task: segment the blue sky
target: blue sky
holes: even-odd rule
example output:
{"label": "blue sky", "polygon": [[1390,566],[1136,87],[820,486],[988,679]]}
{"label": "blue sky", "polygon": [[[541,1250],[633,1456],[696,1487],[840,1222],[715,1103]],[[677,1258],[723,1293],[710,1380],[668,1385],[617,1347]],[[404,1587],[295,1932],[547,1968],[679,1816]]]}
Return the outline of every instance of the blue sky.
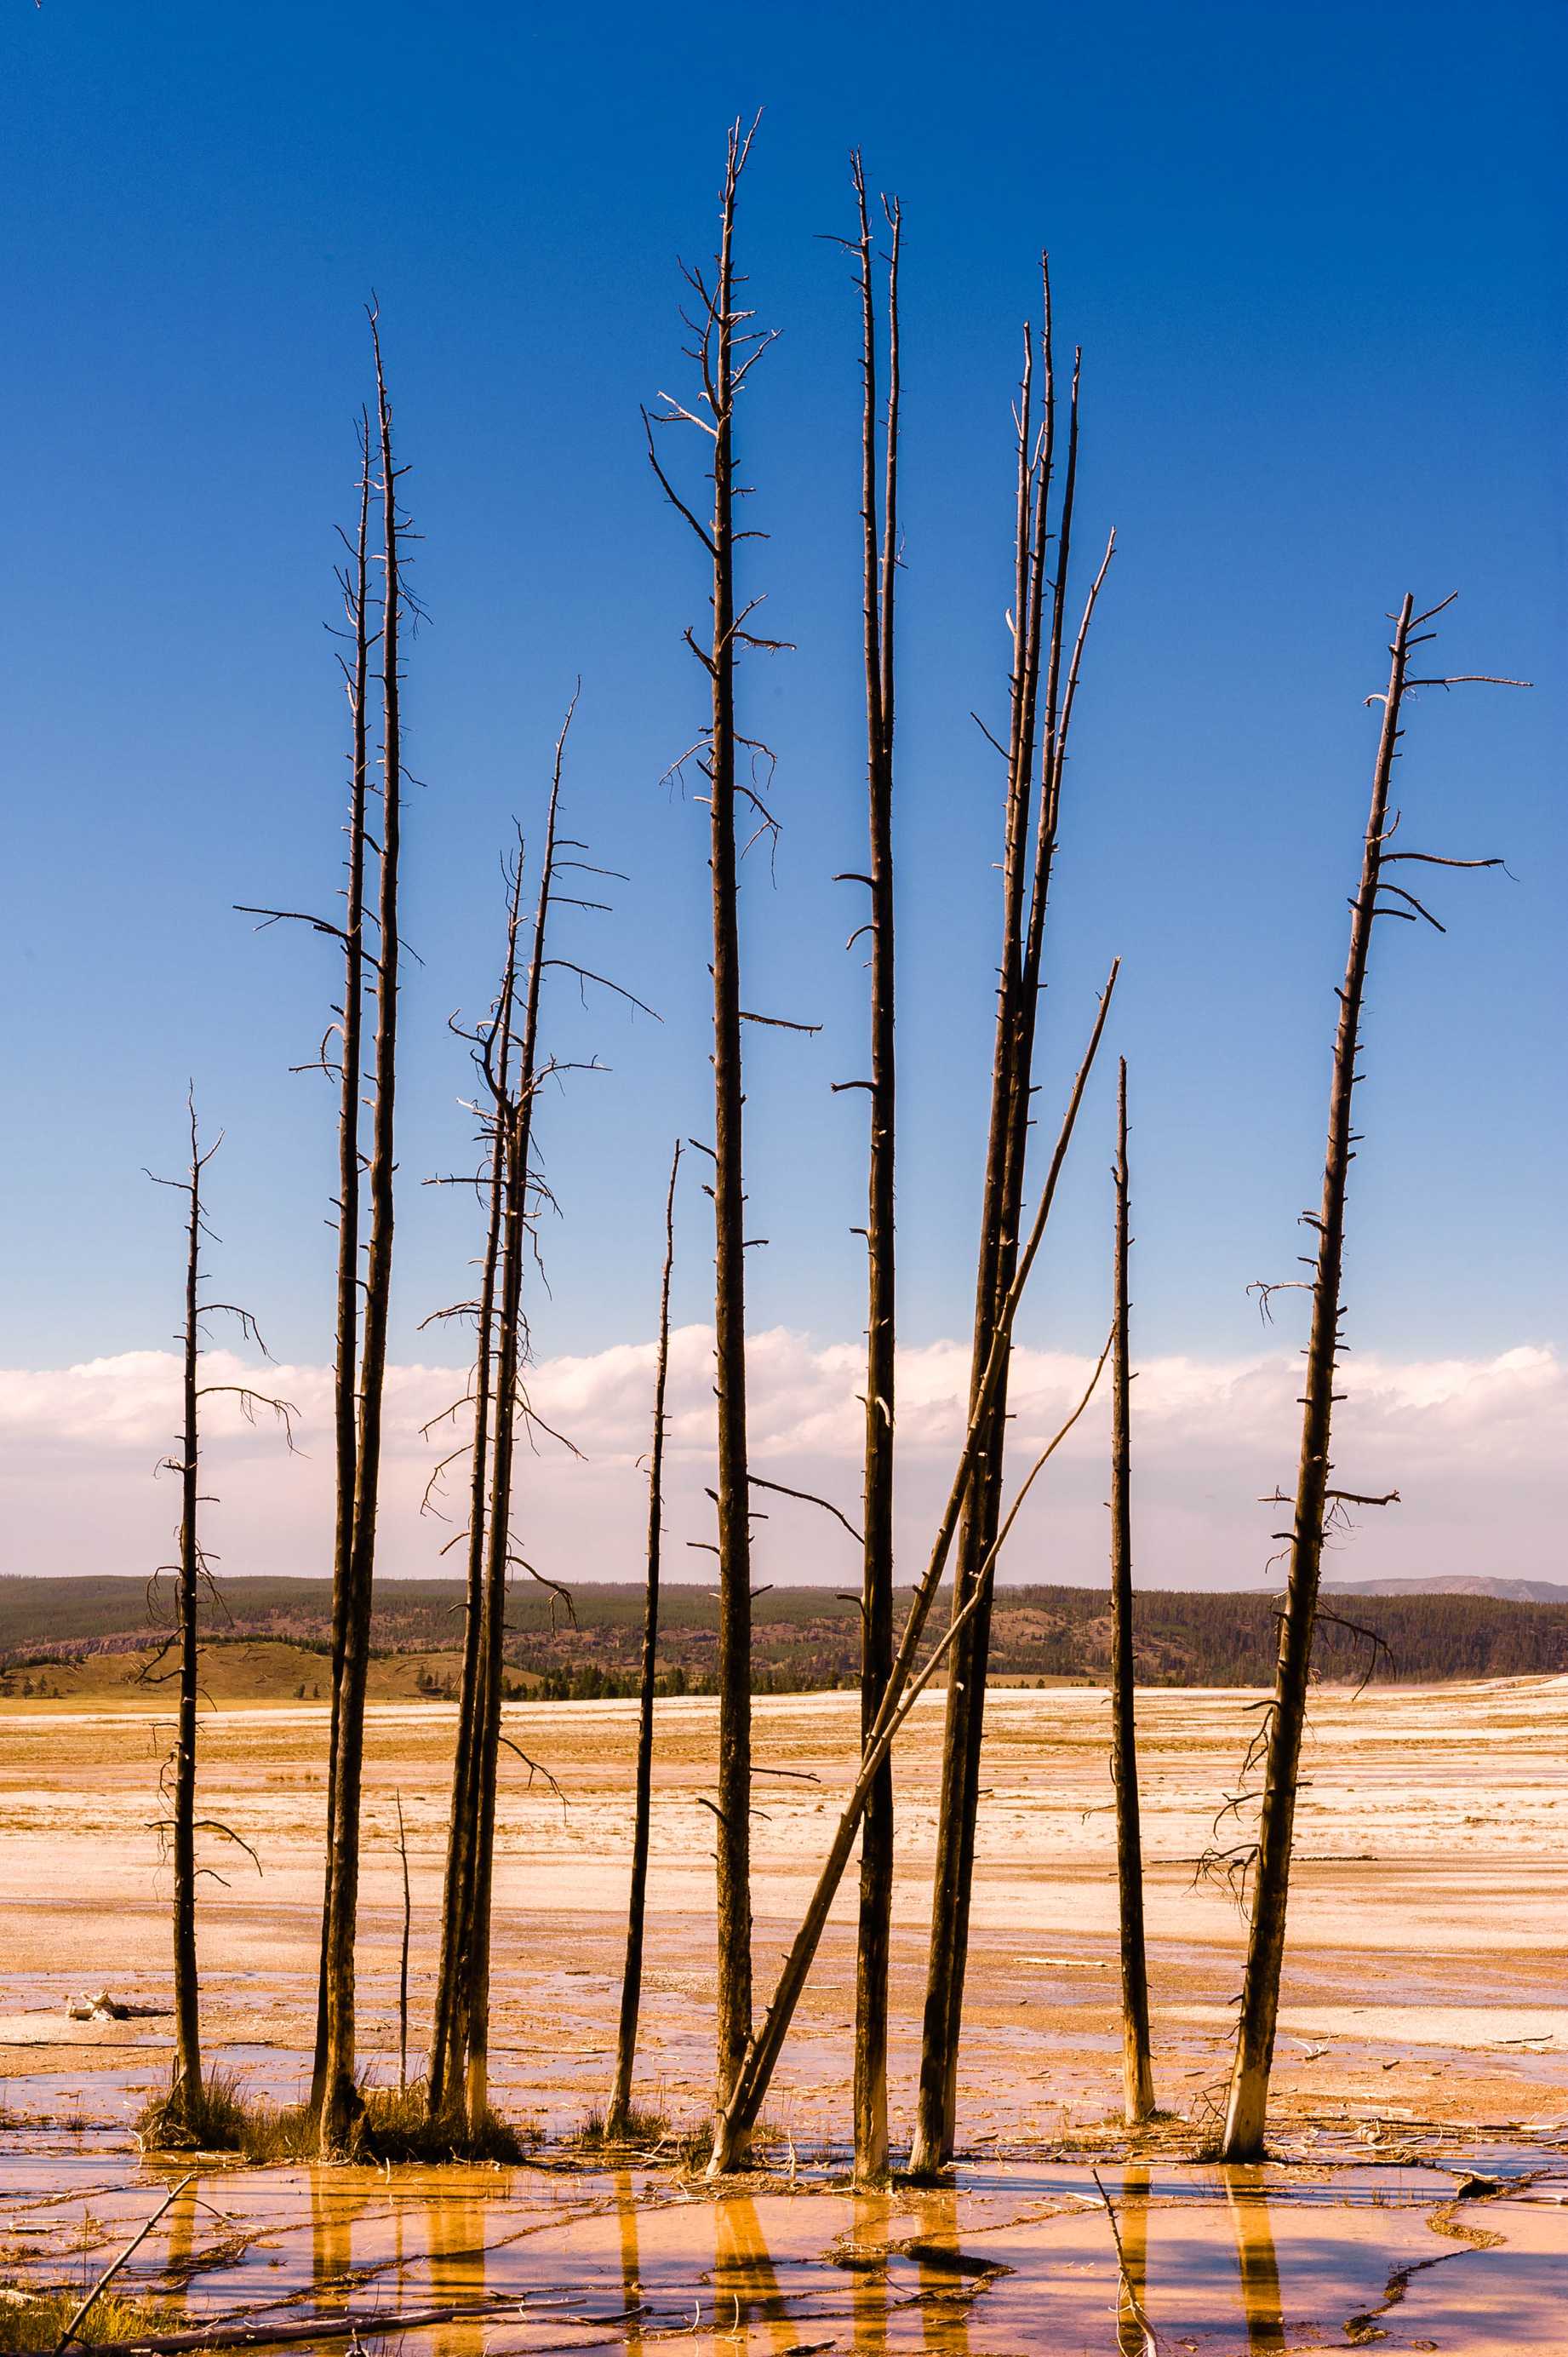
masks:
{"label": "blue sky", "polygon": [[[1047,242],[1060,324],[1084,345],[1086,551],[1113,521],[1119,553],[1077,721],[1045,1020],[1050,1108],[1112,953],[1125,961],[1115,1041],[1131,1061],[1144,1348],[1227,1356],[1256,1346],[1251,1277],[1288,1275],[1321,1154],[1332,996],[1372,756],[1386,610],[1461,589],[1442,651],[1451,670],[1505,671],[1536,690],[1424,697],[1412,715],[1402,782],[1407,839],[1462,855],[1503,851],[1516,877],[1444,881],[1447,939],[1391,927],[1380,943],[1353,1207],[1349,1331],[1364,1346],[1443,1357],[1562,1343],[1563,18],[1554,7],[553,11],[343,1],[330,9],[12,5],[1,27],[5,916],[0,938],[13,1146],[4,1169],[5,1357],[20,1367],[159,1346],[176,1321],[173,1200],[139,1176],[177,1162],[188,1074],[230,1144],[213,1170],[225,1289],[254,1307],[275,1350],[297,1361],[328,1349],[332,1106],[304,1077],[336,974],[307,938],[252,933],[234,901],[322,902],[336,877],[344,737],[327,620],[336,524],[349,515],[366,297],[381,304],[429,619],[411,652],[406,925],[424,963],[410,974],[396,1351],[458,1353],[416,1332],[429,1309],[462,1292],[472,1222],[425,1175],[462,1166],[466,1075],[446,1015],[487,997],[499,919],[496,856],[513,813],[532,827],[575,678],[584,694],[569,768],[573,830],[627,872],[614,918],[573,936],[663,1014],[662,1027],[557,995],[553,1036],[564,1055],[598,1051],[543,1128],[562,1213],[536,1314],[542,1349],[588,1351],[648,1332],[667,1156],[675,1128],[707,1135],[704,814],[660,779],[696,730],[702,681],[681,647],[704,587],[642,457],[639,404],[679,381],[676,260],[710,239],[725,124],[767,107],[746,192],[742,250],[761,316],[782,330],[743,422],[770,625],[799,651],[750,666],[745,711],[779,751],[777,884],[758,856],[746,875],[747,1002],[827,1027],[750,1043],[754,1319],[842,1340],[859,1331],[864,1099],[828,1092],[862,1067],[864,974],[843,948],[864,839],[858,673],[855,317],[845,263],[820,235],[847,225],[846,150],[902,198],[907,223],[900,854],[905,1330],[913,1343],[967,1327],[989,1041],[999,813],[994,764],[967,716],[1002,701],[1007,597],[1009,401]],[[1097,1341],[1105,1317],[1110,1098],[1092,1105],[1028,1331],[1070,1349]],[[699,1318],[707,1207],[687,1207],[678,1315]]]}

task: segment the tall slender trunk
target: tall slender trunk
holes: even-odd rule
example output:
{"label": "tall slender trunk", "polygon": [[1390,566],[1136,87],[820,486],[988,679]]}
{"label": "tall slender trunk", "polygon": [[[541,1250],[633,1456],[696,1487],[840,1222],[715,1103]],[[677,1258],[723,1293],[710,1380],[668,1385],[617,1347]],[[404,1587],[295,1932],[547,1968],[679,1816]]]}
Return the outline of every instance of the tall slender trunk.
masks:
{"label": "tall slender trunk", "polygon": [[639,1726],[635,1774],[634,1821],[627,1941],[614,2080],[605,2121],[606,2137],[617,2141],[625,2136],[629,2119],[642,1977],[646,1891],[650,1827],[651,1776],[662,1528],[662,1480],[669,1351],[671,1291],[674,1248],[674,1202],[682,1145],[675,1141],[668,1187],[655,1378],[653,1427],[650,1464],[650,1491],[645,1608],[640,1673]]}
{"label": "tall slender trunk", "polygon": [[[478,2133],[488,2108],[488,2059],[493,1868],[503,1679],[506,1583],[510,1561],[512,1483],[524,1339],[521,1297],[529,1230],[532,1118],[539,1081],[539,1017],[550,902],[555,874],[558,810],[570,710],[557,743],[523,1005],[515,1087],[503,1062],[497,1070],[496,1136],[502,1169],[499,1277],[494,1350],[495,1390],[480,1659],[478,1736],[475,1784],[475,1825],[464,1982],[464,2032],[467,2053],[465,2101],[470,2133]],[[515,970],[515,918],[509,931],[509,970]]]}
{"label": "tall slender trunk", "polygon": [[395,1795],[398,1829],[398,1847],[402,1870],[403,1912],[399,1983],[399,2090],[403,2093],[407,2087],[409,1965],[412,1923],[412,1903],[406,1834],[399,1791]]}
{"label": "tall slender trunk", "polygon": [[1112,1489],[1111,1501],[1112,1618],[1112,1769],[1116,1810],[1125,2123],[1132,2127],[1144,2123],[1155,2112],[1145,1949],[1142,1854],[1135,1723],[1135,1663],[1133,1625],[1131,1477],[1130,1252],[1126,1062],[1119,1063],[1117,1161],[1115,1167],[1115,1218]]}
{"label": "tall slender trunk", "polygon": [[200,1558],[198,1531],[199,1451],[199,1278],[202,1228],[200,1186],[202,1165],[192,1102],[182,1376],[181,1513],[178,1546],[179,1707],[173,1796],[174,1974],[176,2031],[175,2108],[193,2120],[201,2105],[202,2083],[199,2029],[199,1989],[196,1938],[195,1803],[197,1766],[198,1660],[198,1609]]}
{"label": "tall slender trunk", "polygon": [[[1118,968],[1113,964],[1073,1088],[1029,1233],[1000,1313],[957,1467],[927,1565],[899,1639],[875,1729],[862,1751],[860,1765],[804,1917],[727,2104],[718,2118],[706,2175],[724,2175],[743,2158],[855,1840],[872,1784],[915,1699],[962,1635],[980,1597],[951,1622],[922,1671],[915,1673],[915,1658],[950,1553],[963,1507],[982,1458],[992,1413],[1009,1351],[1015,1314],[1042,1242],[1089,1077],[1095,1060],[1114,993]],[[982,1595],[1011,1514],[982,1570]]]}
{"label": "tall slender trunk", "polygon": [[[742,1053],[737,902],[736,800],[741,796],[757,812],[760,832],[775,828],[755,786],[736,780],[738,748],[766,759],[766,748],[736,731],[735,679],[737,648],[777,649],[782,642],[759,637],[746,626],[757,598],[736,608],[735,551],[739,537],[734,523],[735,501],[750,489],[736,480],[735,411],[739,391],[773,337],[749,325],[756,314],[739,306],[735,240],[738,190],[753,137],[736,123],[729,131],[717,249],[711,274],[688,267],[682,272],[699,304],[693,350],[704,417],[670,399],[656,419],[644,411],[650,459],[664,494],[702,544],[711,565],[712,629],[705,651],[689,629],[685,640],[709,677],[711,705],[701,759],[711,810],[712,975],[714,991],[715,1394],[717,1405],[717,1491],[719,1734],[716,1819],[716,2083],[721,2113],[746,2056],[751,2024],[752,1982],[749,1824],[751,1772],[751,1593],[746,1370]],[[710,522],[704,523],[677,490],[656,453],[654,426],[695,424],[709,442]]]}
{"label": "tall slender trunk", "polygon": [[[867,1225],[867,1356],[864,1454],[861,1731],[863,1747],[875,1727],[893,1659],[896,1311],[895,1175],[896,1123],[895,922],[893,834],[894,653],[899,361],[897,292],[900,222],[897,203],[886,207],[891,235],[887,284],[888,376],[885,421],[879,414],[874,259],[864,170],[857,154],[852,168],[859,215],[858,259],[862,303],[864,615],[869,825],[871,1079]],[[862,1827],[854,2083],[855,2175],[861,2182],[879,2181],[887,2170],[887,1991],[894,1862],[894,1796],[890,1756],[870,1787]],[[879,435],[884,436],[880,512],[877,479]]]}
{"label": "tall slender trunk", "polygon": [[1348,1168],[1353,1156],[1351,1117],[1366,977],[1387,834],[1390,780],[1399,739],[1413,603],[1406,596],[1396,624],[1358,891],[1354,899],[1344,984],[1339,992],[1320,1213],[1313,1223],[1317,1234],[1301,1445],[1290,1547],[1289,1575],[1271,1712],[1248,1955],[1222,2148],[1230,2162],[1255,2161],[1262,2153],[1283,1948],[1295,1806],[1329,1485],[1331,1426],[1340,1341],[1342,1260]]}
{"label": "tall slender trunk", "polygon": [[402,795],[398,472],[393,462],[391,414],[377,327],[372,317],[381,483],[384,582],[381,642],[383,726],[375,1087],[368,1189],[371,1221],[363,1313],[355,1489],[342,1657],[338,1681],[338,1741],[332,1788],[332,1846],[328,1877],[327,2060],[321,2109],[323,2153],[344,2151],[353,2138],[361,2105],[355,2082],[355,1967],[364,1705],[369,1657],[394,1216],[394,1132],[399,968],[398,897]]}
{"label": "tall slender trunk", "polygon": [[[1034,1087],[1033,1060],[1048,903],[1072,703],[1086,635],[1113,549],[1113,534],[1087,600],[1064,683],[1065,624],[1078,451],[1079,365],[1075,357],[1054,578],[1047,577],[1056,431],[1055,369],[1048,273],[1040,347],[1043,391],[1037,430],[1033,411],[1033,348],[1028,334],[1018,411],[1012,665],[1005,808],[1002,948],[972,1355],[972,1405],[1016,1262]],[[991,1582],[980,1573],[993,1547],[1000,1512],[1007,1407],[1004,1372],[965,1510],[952,1606],[965,1620],[949,1680],[917,2123],[909,2166],[918,2174],[928,2174],[951,2158],[978,1803],[991,1617]],[[1040,748],[1037,805],[1034,781],[1036,745]]]}
{"label": "tall slender trunk", "polygon": [[710,789],[714,1018],[715,1270],[714,1297],[719,1574],[716,2091],[722,2108],[742,2066],[751,2032],[752,1992],[749,1814],[751,1803],[751,1590],[746,1362],[743,1106],[736,823],[735,601],[735,222],[743,148],[737,128],[730,134],[717,262],[713,370],[711,713],[707,767]]}
{"label": "tall slender trunk", "polygon": [[[440,2115],[462,2071],[467,2044],[467,1956],[472,1922],[478,1770],[487,1669],[486,1567],[495,1324],[507,1174],[505,1126],[498,1111],[484,1120],[489,1155],[487,1222],[477,1308],[473,1429],[470,1458],[465,1633],[443,1906],[441,1948],[427,2070],[427,2104],[432,2115]],[[520,842],[510,901],[504,971],[491,1029],[478,1048],[482,1071],[504,1082],[510,1062],[523,861]]]}
{"label": "tall slender trunk", "polygon": [[[353,650],[347,673],[351,727],[350,788],[344,927],[344,996],[340,1015],[341,1056],[338,1134],[338,1214],[334,1383],[336,1512],[334,1538],[330,1708],[324,1876],[329,1884],[333,1849],[341,1673],[351,1584],[351,1551],[358,1449],[360,1162],[360,1128],[365,979],[364,899],[368,767],[367,699],[369,682],[369,541],[371,474],[371,426],[368,412],[361,412],[360,503],[351,571],[346,577],[346,604]],[[324,1889],[311,2108],[318,2112],[326,2086],[328,1902]]]}

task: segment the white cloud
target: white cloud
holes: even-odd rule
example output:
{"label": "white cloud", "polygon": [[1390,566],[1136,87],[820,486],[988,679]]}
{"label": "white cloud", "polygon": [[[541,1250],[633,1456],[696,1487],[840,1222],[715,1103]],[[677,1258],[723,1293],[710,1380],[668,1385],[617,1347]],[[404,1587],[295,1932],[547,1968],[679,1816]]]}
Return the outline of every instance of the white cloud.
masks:
{"label": "white cloud", "polygon": [[[1464,1570],[1562,1577],[1568,1371],[1551,1351],[1524,1345],[1487,1360],[1356,1360],[1337,1428],[1336,1459],[1348,1487],[1402,1490],[1403,1506],[1374,1517],[1337,1567],[1352,1576]],[[145,1570],[166,1555],[177,1505],[172,1483],[153,1477],[177,1424],[178,1361],[172,1352],[134,1352],[63,1369],[0,1371],[0,1479],[13,1571]],[[1222,1363],[1175,1356],[1144,1362],[1133,1394],[1140,1575],[1162,1585],[1251,1583],[1262,1574],[1274,1517],[1255,1501],[1294,1472],[1300,1361],[1283,1351]],[[518,1512],[532,1559],[570,1575],[639,1577],[653,1364],[652,1344],[623,1344],[591,1355],[555,1357],[531,1371],[530,1394],[540,1415],[585,1452],[578,1463],[544,1437],[521,1464]],[[248,1427],[234,1398],[215,1395],[207,1411],[211,1538],[229,1570],[323,1572],[330,1559],[330,1371],[321,1367],[265,1368],[216,1350],[204,1361],[209,1382],[253,1383],[298,1405],[301,1455],[291,1459],[268,1418]],[[753,1336],[747,1355],[752,1444],[757,1469],[829,1496],[854,1520],[862,1415],[860,1349],[777,1329]],[[381,1539],[383,1566],[392,1573],[435,1572],[455,1524],[420,1514],[423,1488],[436,1458],[462,1438],[462,1425],[421,1432],[464,1388],[450,1370],[407,1364],[389,1371]],[[942,1340],[902,1352],[899,1364],[901,1576],[916,1577],[962,1437],[968,1347]],[[1018,1526],[1004,1570],[1010,1577],[1098,1581],[1104,1572],[1106,1403],[1101,1396],[1073,1432]],[[712,1561],[687,1544],[711,1537],[712,1333],[691,1326],[673,1335],[668,1452],[670,1574],[703,1577]],[[854,1574],[854,1548],[836,1525],[809,1508],[771,1497],[757,1539],[760,1577],[845,1582]],[[1019,1349],[1011,1384],[1015,1462],[1041,1448],[1083,1392],[1090,1357]]]}

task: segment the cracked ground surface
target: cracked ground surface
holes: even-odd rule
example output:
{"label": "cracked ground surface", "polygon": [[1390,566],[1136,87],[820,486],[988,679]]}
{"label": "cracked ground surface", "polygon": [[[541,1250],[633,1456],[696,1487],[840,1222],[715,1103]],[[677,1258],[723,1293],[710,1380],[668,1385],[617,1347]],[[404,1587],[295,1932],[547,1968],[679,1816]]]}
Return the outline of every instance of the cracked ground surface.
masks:
{"label": "cracked ground surface", "polygon": [[[607,2086],[622,1936],[633,1713],[626,1704],[514,1706],[508,1728],[562,1780],[565,1807],[519,1772],[501,1801],[493,2061],[499,2108],[544,2130],[553,2165],[513,2171],[215,2171],[176,2208],[126,2271],[197,2320],[266,2301],[274,2316],[506,2300],[510,2315],[430,2325],[404,2344],[457,2357],[571,2345],[967,2352],[1141,2350],[1128,2279],[1161,2352],[1337,2348],[1567,2351],[1568,1991],[1561,1973],[1568,1879],[1568,1679],[1318,1695],[1306,1770],[1269,2169],[1221,2174],[1195,2160],[1224,2071],[1242,1925],[1222,1895],[1192,1885],[1192,1866],[1247,1739],[1249,1695],[1158,1690],[1140,1698],[1157,2081],[1170,2119],[1132,2152],[1112,2118],[1118,2075],[1114,1902],[1103,1695],[1082,1689],[995,1691],[991,1699],[960,2122],[962,2163],[950,2190],[853,2197],[835,2175],[844,2128],[854,1957],[845,1910],[833,1922],[768,2108],[771,2159],[797,2171],[718,2201],[645,2163],[612,2179],[565,2147]],[[129,2122],[167,2068],[164,2018],[67,2023],[66,1997],[102,1987],[132,2006],[168,2003],[167,1899],[149,1824],[161,1737],[156,1713],[7,1705],[0,1715],[0,1857],[8,1934],[0,1987],[0,2279],[64,2282],[103,2262],[160,2199],[159,2179],[139,2166]],[[297,2091],[312,2023],[325,1711],[297,1705],[215,1711],[203,1723],[203,1804],[257,1844],[264,1868],[202,1884],[201,1937],[209,2055],[277,2097]],[[691,1698],[660,1706],[640,2099],[678,2125],[702,2117],[711,2064],[713,1704]],[[361,1976],[364,2059],[376,2077],[395,2075],[398,1871],[390,1835],[400,1792],[413,1852],[413,2047],[425,2004],[453,1721],[442,1705],[390,1705],[370,1715]],[[756,1913],[759,1995],[802,1902],[852,1752],[852,1696],[758,1697],[757,1777]],[[941,1705],[930,1703],[898,1762],[901,1855],[894,1960],[893,2130],[909,2125]],[[1484,2202],[1453,2201],[1468,2169],[1503,2182]],[[1126,2274],[1088,2164],[1097,2162],[1123,2234]]]}

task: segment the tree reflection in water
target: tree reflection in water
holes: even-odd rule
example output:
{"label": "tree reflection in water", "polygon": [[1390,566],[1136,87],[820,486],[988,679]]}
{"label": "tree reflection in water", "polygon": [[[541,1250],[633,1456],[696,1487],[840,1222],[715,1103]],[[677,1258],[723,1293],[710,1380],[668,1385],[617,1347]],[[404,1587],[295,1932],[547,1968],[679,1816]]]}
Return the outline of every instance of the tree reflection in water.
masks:
{"label": "tree reflection in water", "polygon": [[1285,2348],[1278,2266],[1261,2169],[1233,2166],[1223,2172],[1227,2197],[1235,2231],[1249,2357],[1274,2357]]}
{"label": "tree reflection in water", "polygon": [[715,2211],[715,2261],[713,2277],[714,2337],[732,2336],[729,2345],[750,2355],[753,2345],[751,2328],[754,2318],[768,2329],[756,2344],[760,2352],[773,2351],[780,2357],[795,2348],[800,2337],[782,2296],[753,2200],[741,2198],[719,2201]]}

